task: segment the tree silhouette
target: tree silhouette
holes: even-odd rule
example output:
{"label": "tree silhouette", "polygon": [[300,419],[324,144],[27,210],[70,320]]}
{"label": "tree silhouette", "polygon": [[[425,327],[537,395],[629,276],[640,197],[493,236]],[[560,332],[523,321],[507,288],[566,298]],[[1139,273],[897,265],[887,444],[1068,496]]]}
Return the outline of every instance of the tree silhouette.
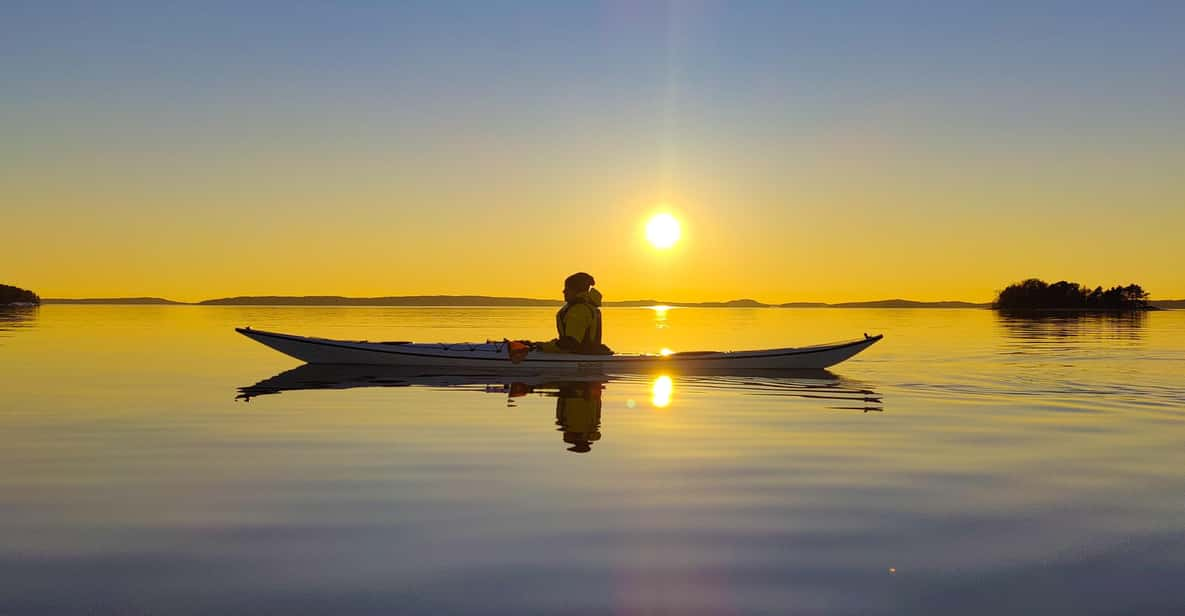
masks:
{"label": "tree silhouette", "polygon": [[40,304],[40,298],[33,292],[13,286],[5,285],[0,284],[0,305],[15,303],[25,303]]}
{"label": "tree silhouette", "polygon": [[1011,285],[1000,291],[994,304],[995,308],[1004,310],[1021,309],[1143,310],[1147,308],[1149,294],[1139,285],[1115,286],[1103,291],[1102,286],[1089,290],[1076,282],[1060,281],[1050,284],[1040,279],[1032,278]]}

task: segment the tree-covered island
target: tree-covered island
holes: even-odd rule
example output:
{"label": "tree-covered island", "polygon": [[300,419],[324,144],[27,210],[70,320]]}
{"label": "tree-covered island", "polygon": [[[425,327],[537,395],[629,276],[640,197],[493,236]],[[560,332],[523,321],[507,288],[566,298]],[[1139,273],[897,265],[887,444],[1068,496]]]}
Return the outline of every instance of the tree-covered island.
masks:
{"label": "tree-covered island", "polygon": [[38,295],[30,291],[18,287],[0,284],[0,305],[17,304],[27,304],[38,305],[41,301]]}
{"label": "tree-covered island", "polygon": [[1065,281],[1060,281],[1050,284],[1042,280],[1033,278],[1009,286],[999,292],[993,307],[999,310],[1091,310],[1105,311],[1146,310],[1150,309],[1148,298],[1149,294],[1136,284],[1124,286],[1115,286],[1105,290],[1101,287],[1096,287],[1092,290],[1077,283]]}

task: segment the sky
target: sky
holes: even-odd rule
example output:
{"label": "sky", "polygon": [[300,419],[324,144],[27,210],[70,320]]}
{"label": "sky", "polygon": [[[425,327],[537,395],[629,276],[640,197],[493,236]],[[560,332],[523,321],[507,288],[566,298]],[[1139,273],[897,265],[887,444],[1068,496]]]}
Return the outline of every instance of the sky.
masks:
{"label": "sky", "polygon": [[[1001,2],[144,2],[9,2],[0,5],[0,278],[49,297],[161,296],[184,301],[238,295],[348,295],[475,294],[558,298],[564,276],[581,270],[593,273],[606,299],[842,301],[894,298],[987,301],[1009,283],[1032,277],[1100,285],[1140,283],[1156,298],[1185,298],[1185,3]],[[659,251],[645,241],[645,221],[657,211],[675,214],[684,233],[674,248]]]}

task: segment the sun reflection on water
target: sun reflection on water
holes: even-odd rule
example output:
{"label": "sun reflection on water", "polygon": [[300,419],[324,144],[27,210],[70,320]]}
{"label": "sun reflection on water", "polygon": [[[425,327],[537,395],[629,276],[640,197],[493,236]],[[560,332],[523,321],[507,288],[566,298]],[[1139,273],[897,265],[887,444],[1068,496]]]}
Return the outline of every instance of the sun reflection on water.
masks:
{"label": "sun reflection on water", "polygon": [[665,408],[670,404],[673,391],[673,381],[671,377],[666,375],[661,375],[656,378],[651,386],[652,396],[651,400],[653,405],[658,408]]}
{"label": "sun reflection on water", "polygon": [[668,312],[671,307],[664,305],[656,305],[649,308],[654,311],[655,321],[655,329],[664,329],[669,327],[668,318]]}

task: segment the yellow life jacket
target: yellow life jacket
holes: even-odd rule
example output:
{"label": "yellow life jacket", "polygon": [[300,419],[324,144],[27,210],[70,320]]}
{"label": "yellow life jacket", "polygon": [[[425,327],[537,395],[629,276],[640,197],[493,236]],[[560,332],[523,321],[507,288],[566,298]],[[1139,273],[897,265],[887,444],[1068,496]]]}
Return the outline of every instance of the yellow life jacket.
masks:
{"label": "yellow life jacket", "polygon": [[602,344],[602,320],[600,308],[601,295],[595,288],[578,295],[571,302],[565,303],[556,314],[556,323],[558,338],[558,345],[561,349],[576,353],[601,354],[613,354],[610,350]]}

